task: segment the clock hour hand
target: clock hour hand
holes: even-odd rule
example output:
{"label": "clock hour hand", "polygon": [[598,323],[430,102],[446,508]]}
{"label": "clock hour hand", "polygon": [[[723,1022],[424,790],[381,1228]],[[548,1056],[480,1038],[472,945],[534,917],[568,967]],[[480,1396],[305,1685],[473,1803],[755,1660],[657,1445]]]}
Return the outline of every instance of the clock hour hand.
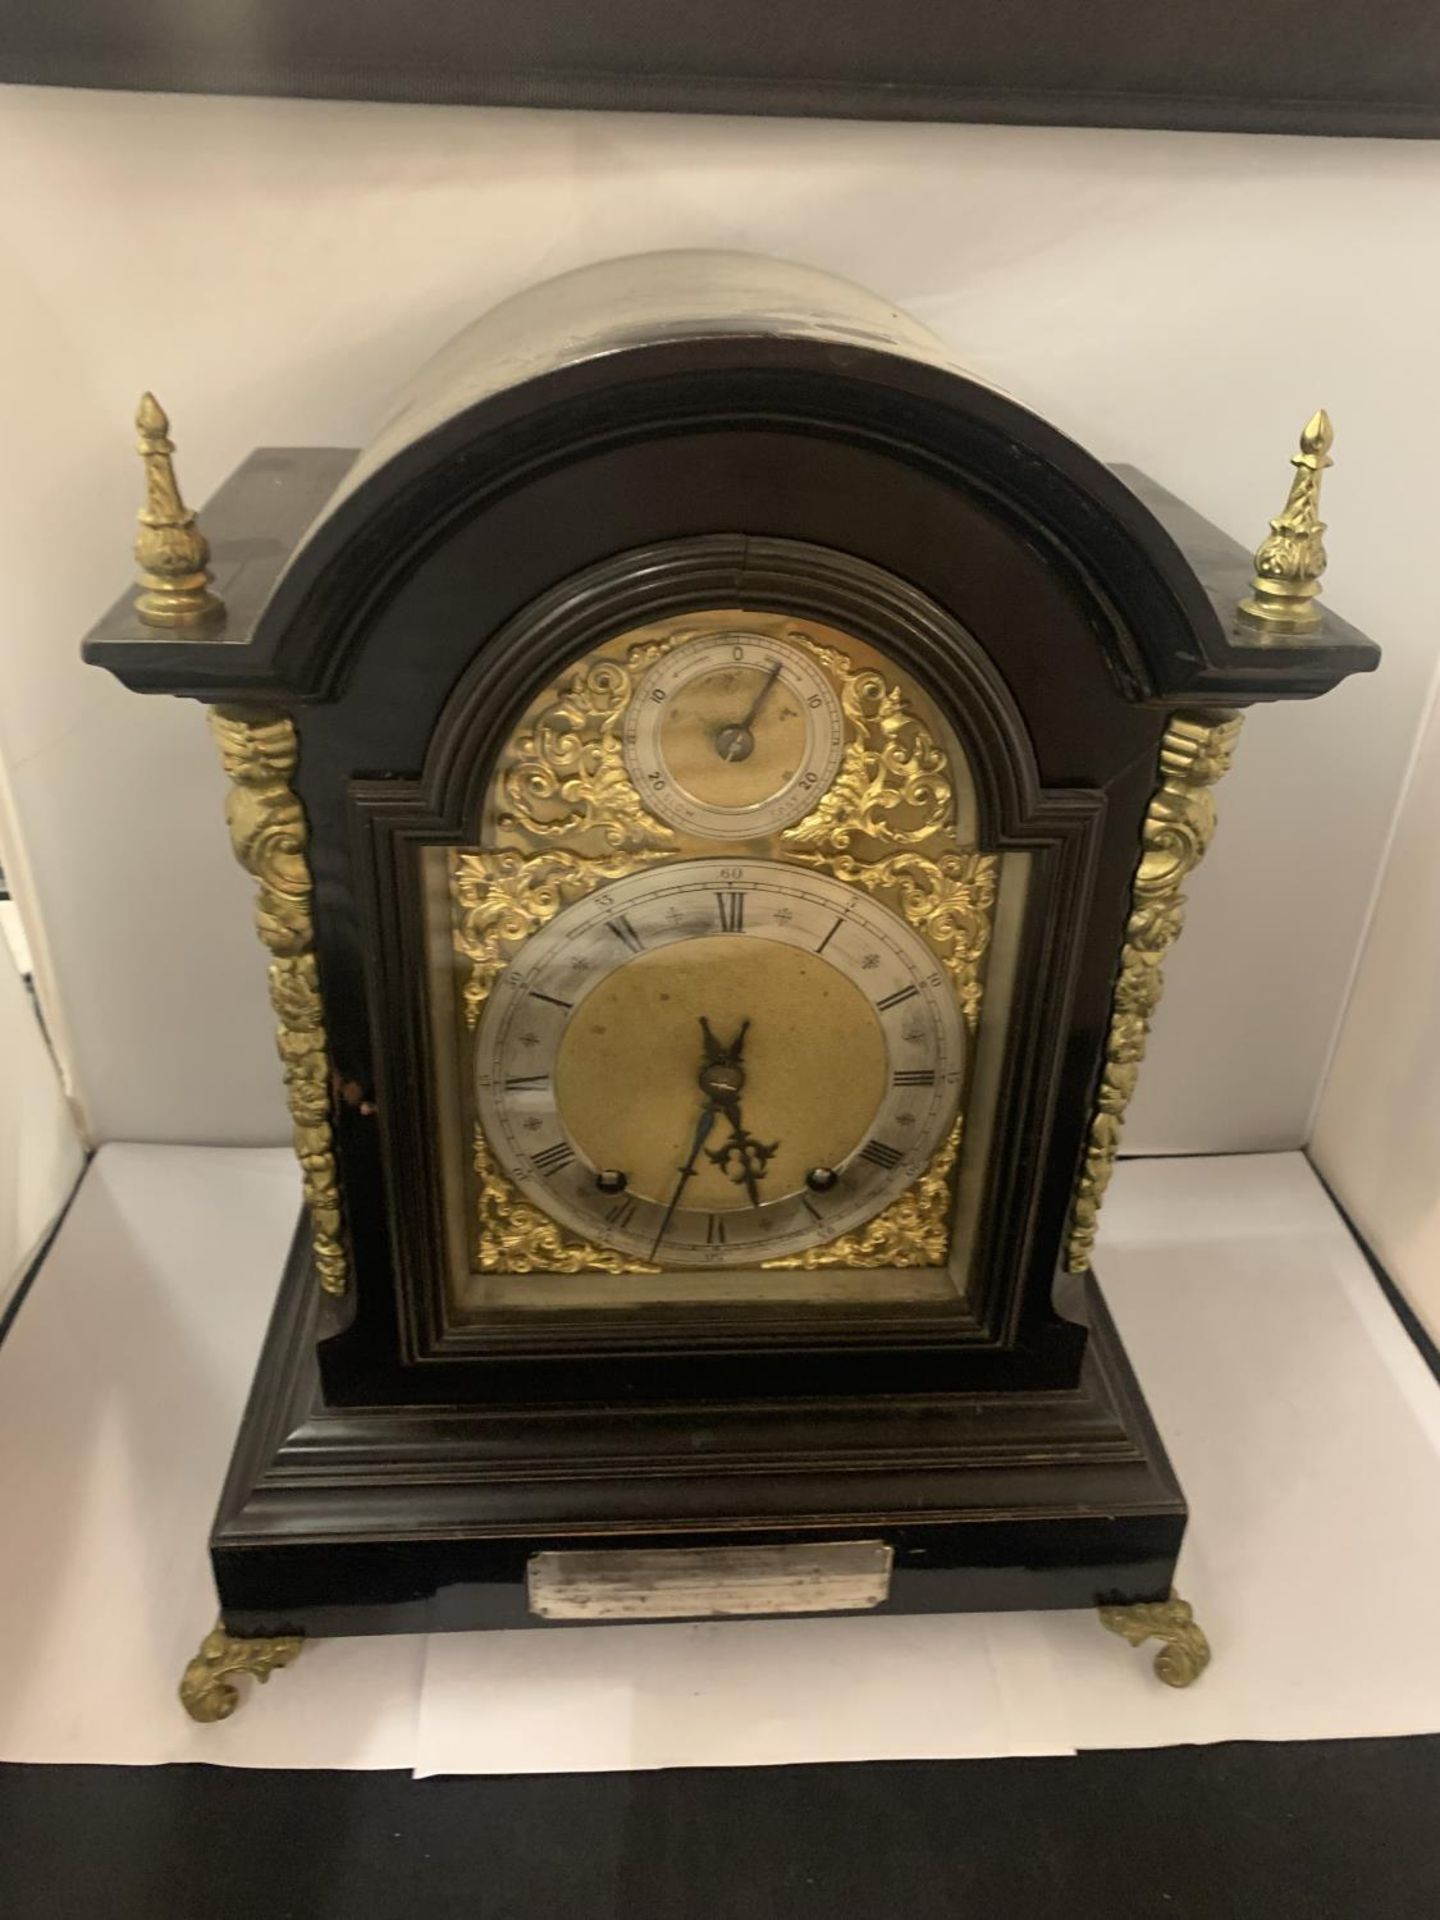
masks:
{"label": "clock hour hand", "polygon": [[734,1076],[716,1076],[717,1088],[710,1087],[707,1070],[711,1068],[738,1066],[742,1057],[745,1038],[751,1023],[748,1018],[742,1022],[734,1041],[727,1047],[715,1036],[706,1017],[701,1016],[699,1021],[702,1031],[704,1058],[700,1075],[702,1089],[708,1092],[738,1090],[738,1086],[743,1083],[743,1074]]}
{"label": "clock hour hand", "polygon": [[[706,1016],[700,1016],[703,1058],[698,1078],[706,1103],[699,1117],[687,1159],[681,1168],[652,1245],[651,1258],[655,1258],[687,1185],[696,1172],[700,1157],[718,1116],[723,1113],[730,1124],[730,1137],[719,1151],[705,1155],[737,1184],[744,1184],[753,1207],[760,1207],[758,1181],[779,1144],[761,1145],[744,1129],[738,1098],[745,1081],[741,1059],[751,1020],[745,1019],[728,1047],[716,1037]],[[731,1158],[738,1159],[739,1172],[730,1167]]]}
{"label": "clock hour hand", "polygon": [[750,708],[740,723],[741,727],[747,730],[751,728],[760,709],[774,687],[781,670],[781,662],[777,659],[772,665]]}
{"label": "clock hour hand", "polygon": [[758,1182],[764,1175],[769,1162],[778,1149],[779,1142],[763,1144],[744,1128],[738,1096],[732,1095],[717,1097],[717,1105],[730,1124],[730,1135],[720,1149],[707,1151],[707,1158],[733,1182],[744,1185],[752,1206],[758,1210],[761,1204]]}
{"label": "clock hour hand", "polygon": [[706,1057],[701,1072],[701,1085],[730,1124],[730,1137],[718,1151],[707,1151],[707,1158],[733,1182],[744,1185],[753,1208],[761,1205],[758,1183],[779,1143],[761,1144],[744,1127],[739,1100],[745,1079],[742,1061],[744,1045],[751,1022],[746,1017],[727,1049],[717,1040],[706,1018],[700,1017]]}

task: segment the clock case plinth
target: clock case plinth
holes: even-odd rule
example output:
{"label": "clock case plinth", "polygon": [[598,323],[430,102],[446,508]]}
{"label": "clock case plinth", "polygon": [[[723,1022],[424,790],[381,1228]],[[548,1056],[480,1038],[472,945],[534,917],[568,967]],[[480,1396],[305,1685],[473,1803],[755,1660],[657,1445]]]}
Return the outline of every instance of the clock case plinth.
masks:
{"label": "clock case plinth", "polygon": [[[227,619],[204,633],[162,636],[140,624],[127,594],[87,640],[86,656],[135,688],[293,720],[313,886],[314,947],[335,1096],[331,1121],[351,1274],[339,1300],[318,1293],[303,1228],[282,1287],[211,1542],[224,1620],[235,1634],[335,1633],[527,1624],[525,1564],[542,1550],[882,1538],[896,1553],[889,1610],[1070,1606],[1163,1599],[1184,1529],[1185,1505],[1093,1278],[1062,1278],[1066,1231],[1099,1081],[1142,836],[1167,725],[1174,714],[1319,693],[1377,661],[1376,649],[1327,611],[1317,634],[1267,646],[1233,620],[1250,575],[1248,553],[1137,473],[1108,470],[1043,421],[949,365],[939,345],[882,303],[826,277],[744,258],[664,255],[586,270],[503,307],[445,351],[368,451],[275,449],[254,453],[201,514]],[[970,1317],[944,1326],[795,1326],[776,1344],[760,1330],[510,1343],[456,1340],[445,1324],[414,920],[394,879],[415,843],[462,842],[489,764],[526,701],[587,643],[698,604],[840,620],[892,652],[954,724],[971,759],[990,844],[1034,849],[1036,870]]]}
{"label": "clock case plinth", "polygon": [[225,1626],[237,1636],[332,1635],[548,1626],[529,1610],[525,1570],[535,1552],[884,1540],[895,1552],[888,1597],[875,1612],[897,1613],[1086,1607],[1166,1598],[1186,1523],[1184,1499],[1092,1274],[1062,1279],[1058,1303],[1069,1324],[1088,1332],[1074,1387],[830,1398],[812,1403],[530,1409],[521,1425],[503,1408],[328,1406],[315,1362],[315,1339],[325,1313],[302,1226],[291,1253],[212,1534],[211,1551]]}

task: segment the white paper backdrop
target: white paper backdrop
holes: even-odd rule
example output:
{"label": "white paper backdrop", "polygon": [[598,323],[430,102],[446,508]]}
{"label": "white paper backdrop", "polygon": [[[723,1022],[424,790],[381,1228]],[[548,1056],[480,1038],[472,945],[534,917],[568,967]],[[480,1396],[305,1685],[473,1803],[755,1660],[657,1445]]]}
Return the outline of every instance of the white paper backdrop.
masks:
{"label": "white paper backdrop", "polygon": [[32,1003],[6,940],[0,937],[0,1317],[6,1309],[79,1176],[84,1161],[80,1141]]}
{"label": "white paper backdrop", "polygon": [[1399,1283],[1435,1338],[1440,1340],[1440,705],[1437,700],[1428,718],[1400,814],[1368,940],[1317,1121],[1314,1145],[1315,1161],[1389,1273]]}
{"label": "white paper backdrop", "polygon": [[72,1040],[73,1072],[97,1138],[253,1143],[285,1136],[260,961],[249,940],[248,886],[227,856],[211,747],[193,707],[134,697],[77,661],[77,639],[125,582],[139,481],[129,421],[140,388],[153,384],[174,416],[188,491],[201,500],[255,443],[361,444],[416,364],[475,313],[527,283],[585,261],[649,247],[744,247],[827,267],[882,292],[936,328],[974,369],[1028,401],[1105,458],[1132,460],[1243,539],[1256,539],[1283,496],[1294,434],[1319,402],[1336,416],[1338,463],[1329,490],[1332,602],[1389,648],[1384,674],[1317,704],[1254,716],[1222,798],[1222,834],[1193,888],[1189,935],[1177,953],[1126,1144],[1145,1152],[1294,1146],[1307,1132],[1437,642],[1425,579],[1434,494],[1425,422],[1440,404],[1440,358],[1433,350],[1440,151],[1425,143],[581,115],[11,90],[0,96],[0,169],[16,184],[0,206],[6,292],[0,315],[9,500],[0,520],[4,599],[0,730]]}
{"label": "white paper backdrop", "polygon": [[0,1475],[0,1535],[23,1578],[0,1579],[0,1642],[25,1654],[0,1666],[0,1761],[130,1764],[199,1760],[240,1766],[413,1767],[421,1773],[502,1773],[1067,1752],[1076,1748],[1421,1733],[1440,1730],[1440,1668],[1428,1657],[1440,1571],[1440,1392],[1300,1155],[1128,1163],[1118,1171],[1103,1217],[1097,1270],[1193,1511],[1176,1581],[1213,1641],[1214,1666],[1184,1694],[1156,1681],[1151,1656],[1103,1632],[1091,1612],[682,1623],[319,1641],[222,1725],[196,1726],[179,1710],[174,1684],[214,1613],[205,1537],[299,1197],[289,1152],[112,1145],[98,1154],[37,1286],[0,1352],[0,1459],[27,1465]]}

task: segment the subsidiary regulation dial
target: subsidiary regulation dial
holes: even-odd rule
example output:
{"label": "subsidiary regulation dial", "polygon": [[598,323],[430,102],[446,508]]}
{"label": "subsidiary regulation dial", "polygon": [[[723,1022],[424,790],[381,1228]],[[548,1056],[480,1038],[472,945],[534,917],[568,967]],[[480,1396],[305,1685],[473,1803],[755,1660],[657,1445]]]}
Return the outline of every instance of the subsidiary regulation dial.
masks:
{"label": "subsidiary regulation dial", "polygon": [[645,674],[631,701],[623,730],[627,772],[648,808],[671,825],[698,836],[729,841],[755,840],[776,832],[808,813],[832,783],[840,766],[844,743],[844,720],[838,696],[823,668],[798,646],[743,630],[701,635],[663,655]]}

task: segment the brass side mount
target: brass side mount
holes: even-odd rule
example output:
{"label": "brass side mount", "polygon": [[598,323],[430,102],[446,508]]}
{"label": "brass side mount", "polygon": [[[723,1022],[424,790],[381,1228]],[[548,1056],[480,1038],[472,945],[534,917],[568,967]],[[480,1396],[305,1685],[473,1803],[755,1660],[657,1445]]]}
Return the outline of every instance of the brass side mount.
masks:
{"label": "brass side mount", "polygon": [[314,935],[313,880],[308,857],[308,828],[302,804],[292,785],[300,746],[293,720],[279,713],[216,707],[209,710],[209,723],[231,783],[225,811],[236,858],[258,883],[255,926],[271,956],[269,983],[294,1142],[311,1219],[313,1256],[322,1289],[333,1297],[343,1294],[348,1286],[349,1262],[332,1127],[331,1071]]}
{"label": "brass side mount", "polygon": [[1210,788],[1227,772],[1243,716],[1235,711],[1214,709],[1173,714],[1160,745],[1160,781],[1143,822],[1141,858],[1133,882],[1131,906],[1113,998],[1103,1066],[1084,1159],[1074,1191],[1066,1254],[1067,1270],[1082,1274],[1088,1267],[1097,1234],[1099,1211],[1115,1165],[1122,1128],[1148,1042],[1151,1019],[1163,993],[1165,958],[1181,932],[1184,910],[1183,882],[1207,851],[1215,828],[1215,804]]}

